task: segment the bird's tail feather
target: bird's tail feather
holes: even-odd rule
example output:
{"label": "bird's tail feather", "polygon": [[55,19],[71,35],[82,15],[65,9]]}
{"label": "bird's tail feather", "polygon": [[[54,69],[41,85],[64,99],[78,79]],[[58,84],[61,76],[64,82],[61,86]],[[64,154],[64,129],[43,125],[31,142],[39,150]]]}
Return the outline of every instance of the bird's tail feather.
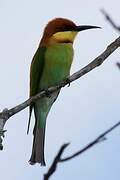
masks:
{"label": "bird's tail feather", "polygon": [[34,106],[35,121],[35,125],[33,133],[34,138],[33,139],[33,144],[32,153],[29,163],[30,161],[30,164],[40,163],[41,165],[45,165],[44,152],[45,136],[46,119],[49,112],[53,103],[56,99],[59,93],[59,91],[52,94],[50,98],[46,98],[48,97],[41,99],[42,100],[36,102]]}
{"label": "bird's tail feather", "polygon": [[44,166],[45,166],[44,151],[45,134],[45,127],[41,128],[39,128],[36,124],[34,131],[34,136],[33,143],[32,154],[29,162],[30,162],[31,165],[34,165],[35,163],[39,163]]}
{"label": "bird's tail feather", "polygon": [[27,130],[27,135],[29,132],[30,124],[32,112],[33,105],[32,104],[29,108],[29,118]]}
{"label": "bird's tail feather", "polygon": [[[44,166],[45,166],[44,152],[45,136],[45,131],[46,123],[47,114],[45,113],[46,115],[44,116],[42,116],[42,111],[41,113],[42,106],[40,109],[41,101],[39,101],[35,104],[34,108],[35,120],[35,124],[33,132],[33,137],[34,135],[33,142],[32,153],[29,163],[32,165],[36,164],[34,163],[39,163]],[[41,124],[40,126],[40,122],[43,122],[42,126]]]}

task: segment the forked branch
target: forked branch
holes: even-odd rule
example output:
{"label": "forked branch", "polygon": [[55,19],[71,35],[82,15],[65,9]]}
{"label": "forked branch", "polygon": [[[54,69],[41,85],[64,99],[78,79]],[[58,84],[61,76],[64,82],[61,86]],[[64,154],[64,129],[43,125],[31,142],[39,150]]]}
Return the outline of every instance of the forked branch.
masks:
{"label": "forked branch", "polygon": [[50,167],[47,173],[45,174],[44,175],[44,180],[48,180],[55,172],[57,168],[57,166],[59,163],[68,161],[78,156],[83,154],[85,152],[90,149],[94,146],[101,142],[104,142],[102,141],[106,140],[106,135],[107,135],[112,131],[119,126],[120,126],[120,121],[108,129],[104,132],[100,134],[97,138],[88,144],[80,150],[75,153],[72,155],[65,158],[61,158],[61,157],[63,154],[63,153],[69,144],[63,144],[57,154],[53,161],[53,162]]}

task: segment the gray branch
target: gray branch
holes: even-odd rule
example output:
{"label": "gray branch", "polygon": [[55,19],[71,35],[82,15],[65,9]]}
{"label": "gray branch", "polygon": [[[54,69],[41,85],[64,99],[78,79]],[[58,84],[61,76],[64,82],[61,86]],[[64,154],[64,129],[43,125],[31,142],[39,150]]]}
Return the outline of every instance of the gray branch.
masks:
{"label": "gray branch", "polygon": [[120,63],[118,61],[116,64],[120,71]]}
{"label": "gray branch", "polygon": [[120,34],[120,26],[116,25],[116,24],[109,14],[103,9],[101,9],[101,11],[105,18],[115,30],[117,30]]}
{"label": "gray branch", "polygon": [[57,165],[60,161],[61,156],[63,153],[65,149],[69,144],[63,144],[60,149],[55,158],[54,159],[54,160],[47,173],[45,174],[44,175],[44,180],[48,180],[52,174],[56,171],[57,167]]}
{"label": "gray branch", "polygon": [[0,115],[0,145],[2,148],[2,137],[4,134],[4,127],[6,122],[10,117],[26,108],[27,107],[39,99],[44,97],[51,93],[52,93],[60,89],[68,84],[69,84],[79,78],[86,74],[95,68],[101,65],[107,58],[109,56],[119,47],[120,47],[120,37],[119,37],[107,47],[104,52],[103,52],[96,58],[90,63],[86,66],[69,77],[61,82],[56,86],[48,88],[47,91],[42,91],[36,95],[30,98],[24,102],[8,110],[9,109],[5,109],[5,111],[1,112]]}
{"label": "gray branch", "polygon": [[55,172],[57,168],[58,163],[65,162],[70,160],[82,154],[93,147],[94,146],[101,142],[104,142],[102,141],[106,140],[106,135],[107,135],[112,131],[119,126],[120,126],[120,121],[108,129],[104,132],[100,134],[97,138],[84,147],[83,148],[72,155],[68,157],[64,158],[61,158],[62,155],[65,150],[69,144],[63,144],[57,154],[53,161],[53,162],[48,170],[49,171],[45,174],[44,175],[44,180],[48,180]]}

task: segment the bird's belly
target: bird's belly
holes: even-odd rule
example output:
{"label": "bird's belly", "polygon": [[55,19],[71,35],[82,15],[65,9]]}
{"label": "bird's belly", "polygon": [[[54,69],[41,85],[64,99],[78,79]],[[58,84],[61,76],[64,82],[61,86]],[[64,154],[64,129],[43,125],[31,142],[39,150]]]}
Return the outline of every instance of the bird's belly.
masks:
{"label": "bird's belly", "polygon": [[40,89],[48,88],[50,86],[56,85],[61,81],[66,78],[67,78],[70,72],[70,68],[72,63],[73,57],[73,48],[71,43],[67,44],[63,44],[53,45],[47,48],[45,56],[45,62],[44,69],[40,82]]}

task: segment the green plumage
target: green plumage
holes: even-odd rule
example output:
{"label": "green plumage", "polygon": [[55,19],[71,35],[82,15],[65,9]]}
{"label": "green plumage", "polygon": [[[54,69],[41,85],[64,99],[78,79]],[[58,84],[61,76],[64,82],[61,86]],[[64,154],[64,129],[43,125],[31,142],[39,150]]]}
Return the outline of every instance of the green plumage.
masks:
{"label": "green plumage", "polygon": [[[67,78],[70,72],[70,69],[73,58],[73,48],[71,43],[57,43],[46,47],[48,48],[39,47],[34,57],[31,65],[30,80],[30,96],[32,96],[36,94],[42,90],[46,90],[48,87],[56,85],[61,81],[66,78]],[[44,145],[45,131],[46,119],[51,107],[53,103],[56,99],[58,95],[59,91],[50,95],[50,97],[45,97],[39,100],[30,107],[30,118],[31,116],[32,109],[34,109],[35,117],[34,138],[32,155],[30,161],[31,165],[37,162],[42,163],[40,164],[45,165],[44,154]]]}
{"label": "green plumage", "polygon": [[[71,64],[72,64],[73,56],[73,43],[76,36],[79,31],[82,31],[87,29],[96,28],[100,28],[96,26],[87,26],[89,25],[78,26],[73,22],[70,20],[63,18],[55,18],[47,24],[44,30],[43,36],[40,42],[39,48],[38,49],[34,56],[31,64],[30,77],[30,97],[33,96],[38,93],[42,90],[47,90],[50,86],[54,86],[58,84],[69,76]],[[33,134],[34,135],[32,153],[30,160],[30,163],[33,164],[37,163],[41,163],[41,165],[45,165],[44,153],[45,131],[46,122],[47,116],[51,108],[59,93],[59,91],[56,92],[50,95],[50,97],[45,97],[37,101],[30,106],[30,110],[28,128],[29,132],[29,128],[32,110],[34,110],[35,120],[35,124]]]}

